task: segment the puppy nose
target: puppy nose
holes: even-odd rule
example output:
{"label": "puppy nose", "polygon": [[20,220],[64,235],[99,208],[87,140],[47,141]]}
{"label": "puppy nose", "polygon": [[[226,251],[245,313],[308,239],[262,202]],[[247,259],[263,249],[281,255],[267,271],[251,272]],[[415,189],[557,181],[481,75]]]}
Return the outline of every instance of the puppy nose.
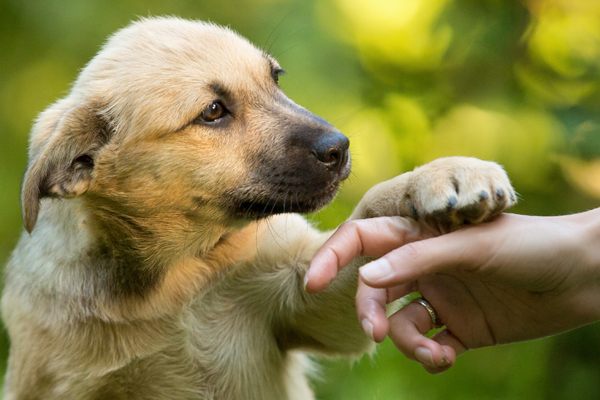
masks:
{"label": "puppy nose", "polygon": [[321,138],[315,145],[312,151],[318,161],[326,165],[330,169],[340,169],[347,164],[348,158],[349,141],[347,137],[339,132],[335,133],[335,134]]}

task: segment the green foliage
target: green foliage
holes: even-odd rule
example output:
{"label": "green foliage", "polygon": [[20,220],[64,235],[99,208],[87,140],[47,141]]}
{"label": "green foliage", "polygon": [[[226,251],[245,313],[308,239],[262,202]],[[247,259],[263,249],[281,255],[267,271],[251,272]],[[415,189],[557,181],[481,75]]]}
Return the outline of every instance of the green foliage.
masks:
{"label": "green foliage", "polygon": [[[26,161],[27,134],[33,118],[48,105],[65,94],[81,67],[94,55],[108,35],[139,16],[171,14],[229,25],[276,56],[288,73],[280,83],[292,99],[334,123],[351,138],[354,172],[333,206],[311,218],[325,228],[333,228],[345,219],[364,192],[373,184],[443,155],[468,155],[494,160],[505,166],[522,198],[514,212],[548,215],[582,211],[600,205],[600,13],[600,2],[583,0],[472,1],[462,0],[254,0],[192,1],[90,0],[83,2],[60,0],[0,0],[0,261],[6,260],[21,231],[18,192]],[[372,359],[364,358],[351,366],[345,361],[326,361],[322,367],[323,380],[314,379],[321,399],[432,399],[591,398],[599,391],[600,352],[599,327],[594,325],[552,339],[482,350],[461,357],[457,365],[443,376],[430,376],[386,342]],[[6,337],[0,337],[0,356],[5,359]]]}

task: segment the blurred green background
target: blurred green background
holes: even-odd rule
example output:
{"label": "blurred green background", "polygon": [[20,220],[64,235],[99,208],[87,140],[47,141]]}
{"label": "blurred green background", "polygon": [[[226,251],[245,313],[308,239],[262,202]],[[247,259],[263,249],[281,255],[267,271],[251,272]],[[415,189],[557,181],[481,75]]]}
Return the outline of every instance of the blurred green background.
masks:
{"label": "blurred green background", "polygon": [[[355,172],[332,206],[312,219],[326,229],[342,222],[369,186],[436,158],[448,155],[474,156],[499,162],[504,165],[522,199],[513,212],[543,215],[573,213],[600,206],[600,2],[596,0],[296,0],[249,0],[235,1],[149,0],[0,0],[0,261],[4,264],[21,230],[19,195],[21,177],[25,167],[28,130],[37,114],[55,100],[65,95],[80,69],[94,55],[108,35],[140,16],[171,14],[228,25],[272,53],[289,73],[281,79],[281,86],[292,99],[335,124],[350,137]],[[596,399],[600,397],[600,326],[596,324],[554,338],[507,346],[484,349],[461,356],[456,366],[441,376],[430,376],[418,365],[403,358],[388,341],[381,345],[376,355],[353,363],[342,360],[324,361],[313,382],[320,399]],[[7,352],[6,334],[0,335],[0,358],[3,366]]]}

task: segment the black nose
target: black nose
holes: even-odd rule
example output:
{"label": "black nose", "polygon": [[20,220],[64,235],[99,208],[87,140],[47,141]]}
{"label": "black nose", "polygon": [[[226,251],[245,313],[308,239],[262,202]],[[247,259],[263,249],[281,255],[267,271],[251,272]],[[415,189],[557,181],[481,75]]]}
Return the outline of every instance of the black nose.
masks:
{"label": "black nose", "polygon": [[322,138],[315,144],[312,152],[319,161],[324,164],[330,169],[340,169],[347,164],[348,158],[349,141],[347,137],[338,132],[330,136],[329,135]]}

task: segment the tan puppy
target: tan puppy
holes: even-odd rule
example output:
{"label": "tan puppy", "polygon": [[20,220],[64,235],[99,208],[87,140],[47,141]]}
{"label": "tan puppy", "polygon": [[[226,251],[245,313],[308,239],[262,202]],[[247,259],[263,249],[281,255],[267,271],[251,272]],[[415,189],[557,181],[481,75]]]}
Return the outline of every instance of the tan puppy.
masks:
{"label": "tan puppy", "polygon": [[[373,348],[355,317],[356,266],[344,269],[330,287],[320,295],[306,295],[301,283],[311,257],[329,235],[311,227],[297,212],[312,212],[328,204],[349,172],[348,140],[328,123],[287,99],[276,83],[281,69],[275,60],[232,31],[210,24],[173,18],[143,19],[116,33],[82,72],[69,94],[42,113],[32,129],[29,164],[21,191],[25,231],[7,267],[2,312],[12,341],[5,385],[5,399],[255,399],[260,400],[309,399],[313,397],[304,374],[311,366],[300,350],[334,354],[360,354]],[[416,218],[448,230],[467,222],[479,222],[499,213],[515,201],[507,175],[495,164],[468,158],[442,159],[374,188],[361,203],[351,218],[398,215]]]}

